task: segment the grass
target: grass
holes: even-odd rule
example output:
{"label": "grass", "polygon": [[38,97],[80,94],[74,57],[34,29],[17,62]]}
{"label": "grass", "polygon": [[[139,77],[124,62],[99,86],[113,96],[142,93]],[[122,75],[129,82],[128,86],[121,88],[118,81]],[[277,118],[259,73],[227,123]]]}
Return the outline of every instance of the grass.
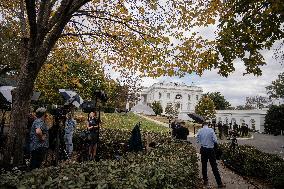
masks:
{"label": "grass", "polygon": [[[142,131],[150,131],[166,133],[170,131],[169,128],[163,126],[134,114],[130,112],[126,114],[116,113],[103,113],[101,114],[101,118],[102,122],[101,127],[106,128],[118,129],[125,130],[132,130],[135,125],[139,122],[141,123],[141,127],[140,127]],[[80,121],[82,118],[78,119],[83,116],[83,118],[83,120],[87,120],[87,114],[79,112],[77,112],[75,116],[78,122],[78,128],[82,128],[86,127],[86,121]]]}

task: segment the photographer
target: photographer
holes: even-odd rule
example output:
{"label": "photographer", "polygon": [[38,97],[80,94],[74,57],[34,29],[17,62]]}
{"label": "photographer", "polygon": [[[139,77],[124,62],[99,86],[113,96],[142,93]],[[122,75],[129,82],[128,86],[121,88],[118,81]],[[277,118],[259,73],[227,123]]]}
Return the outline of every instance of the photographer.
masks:
{"label": "photographer", "polygon": [[93,160],[95,158],[97,149],[97,144],[99,140],[99,121],[101,121],[96,118],[96,113],[94,112],[90,112],[88,119],[87,128],[90,132],[89,136],[88,138],[90,143],[89,150],[89,156],[90,160]]}
{"label": "photographer", "polygon": [[31,157],[31,161],[30,168],[32,169],[39,168],[45,158],[46,153],[49,146],[48,135],[48,128],[46,122],[46,109],[44,108],[38,108],[36,111],[36,118],[32,125],[30,135],[30,143]]}
{"label": "photographer", "polygon": [[65,127],[64,142],[65,140],[66,149],[68,158],[71,158],[73,150],[73,141],[72,143],[73,133],[74,132],[76,125],[76,121],[72,118],[72,114],[70,113],[69,112],[66,116]]}

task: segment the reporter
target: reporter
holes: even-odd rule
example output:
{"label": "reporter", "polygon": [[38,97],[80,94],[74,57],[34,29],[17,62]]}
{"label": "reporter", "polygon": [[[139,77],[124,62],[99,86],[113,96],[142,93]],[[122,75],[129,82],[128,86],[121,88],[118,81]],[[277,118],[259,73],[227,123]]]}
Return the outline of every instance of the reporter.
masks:
{"label": "reporter", "polygon": [[38,108],[36,111],[36,118],[32,125],[30,133],[30,141],[31,159],[30,168],[32,169],[39,168],[45,158],[46,153],[49,146],[48,133],[48,128],[46,122],[46,109],[44,108]]}
{"label": "reporter", "polygon": [[99,140],[99,121],[97,117],[96,119],[96,115],[95,112],[91,112],[89,115],[88,119],[87,128],[90,132],[89,137],[90,142],[89,149],[89,157],[92,161],[95,158],[97,150],[97,144]]}

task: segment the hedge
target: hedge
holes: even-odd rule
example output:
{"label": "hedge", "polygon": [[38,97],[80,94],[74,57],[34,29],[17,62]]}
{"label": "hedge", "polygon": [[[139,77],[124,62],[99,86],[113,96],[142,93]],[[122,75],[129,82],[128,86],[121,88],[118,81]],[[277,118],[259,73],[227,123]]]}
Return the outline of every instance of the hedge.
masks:
{"label": "hedge", "polygon": [[272,154],[262,152],[254,147],[246,145],[241,146],[237,146],[235,150],[233,151],[230,150],[229,144],[222,144],[221,147],[223,151],[223,159],[226,165],[232,168],[240,174],[244,176],[250,176],[260,178],[272,184],[274,188],[279,189],[284,187],[284,160],[280,156]]}
{"label": "hedge", "polygon": [[[105,147],[101,148],[100,156],[105,158],[97,162],[93,161],[78,163],[63,163],[56,167],[50,167],[41,169],[37,169],[30,172],[24,172],[18,171],[10,172],[0,175],[0,188],[90,188],[199,188],[200,180],[198,177],[198,161],[194,147],[186,142],[177,142],[173,141],[169,138],[157,133],[152,132],[148,133],[142,132],[144,137],[147,133],[157,143],[157,147],[147,152],[131,153],[124,150],[118,161],[113,158],[116,151],[114,144],[120,142],[126,143],[130,135],[129,131],[125,131],[110,129],[104,129],[101,133],[101,140],[100,145]],[[79,138],[76,133],[76,145],[78,145]]]}

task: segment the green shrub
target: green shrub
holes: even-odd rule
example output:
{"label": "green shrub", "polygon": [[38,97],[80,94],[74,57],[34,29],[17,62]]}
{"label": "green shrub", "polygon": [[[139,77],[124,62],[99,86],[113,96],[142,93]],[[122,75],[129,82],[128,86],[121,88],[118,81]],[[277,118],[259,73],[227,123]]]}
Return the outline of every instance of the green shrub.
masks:
{"label": "green shrub", "polygon": [[[157,138],[161,143],[154,149],[148,152],[132,153],[125,153],[120,160],[103,160],[98,162],[70,163],[64,163],[57,167],[50,167],[42,169],[37,169],[26,173],[18,171],[0,175],[0,188],[7,188],[11,187],[24,188],[122,188],[182,188],[198,188],[199,183],[198,174],[197,156],[194,147],[185,142],[174,142]],[[124,141],[129,133],[122,135],[123,131],[116,135],[115,131],[105,130],[103,134],[104,138],[103,142],[109,142],[117,140]],[[154,133],[152,136],[155,137]]]}
{"label": "green shrub", "polygon": [[115,108],[113,107],[104,107],[103,110],[105,113],[114,113],[115,112]]}
{"label": "green shrub", "polygon": [[[99,159],[114,159],[116,155],[122,155],[127,152],[127,144],[129,139],[131,135],[131,130],[129,129],[123,129],[125,130],[117,129],[105,128],[101,128],[100,131],[100,142],[98,148],[98,153]],[[171,141],[171,140],[170,136],[166,133],[161,133],[150,131],[141,131],[142,139],[143,142],[148,134],[151,139],[151,141],[155,142],[157,144],[167,143]],[[73,138],[74,150],[78,152],[82,150],[82,145],[85,141],[84,140],[85,138],[80,136],[82,132],[78,130],[74,133]]]}
{"label": "green shrub", "polygon": [[231,167],[242,175],[247,176],[251,176],[264,179],[269,182],[272,183],[275,188],[284,188],[284,160],[279,156],[262,152],[254,147],[245,145],[236,147],[235,151],[231,151],[228,144],[224,144],[219,146],[221,146],[223,150],[223,158],[226,164]]}
{"label": "green shrub", "polygon": [[154,101],[151,106],[156,115],[161,115],[162,112],[163,114],[163,109],[160,102]]}

